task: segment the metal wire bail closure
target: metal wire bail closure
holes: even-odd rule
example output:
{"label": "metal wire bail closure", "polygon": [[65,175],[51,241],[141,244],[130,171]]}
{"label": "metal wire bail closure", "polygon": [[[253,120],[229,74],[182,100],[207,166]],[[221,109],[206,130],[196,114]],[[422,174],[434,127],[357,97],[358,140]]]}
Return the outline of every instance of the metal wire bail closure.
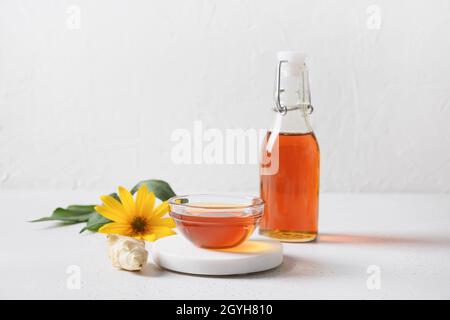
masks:
{"label": "metal wire bail closure", "polygon": [[280,60],[278,63],[276,79],[275,99],[276,106],[277,110],[280,114],[284,116],[287,112],[287,107],[282,105],[280,100],[280,96],[283,89],[280,88],[281,82],[281,68],[283,63],[287,63],[289,61],[284,60]]}
{"label": "metal wire bail closure", "polygon": [[[302,103],[296,107],[290,108],[289,108],[281,104],[280,96],[283,91],[284,93],[284,89],[281,88],[281,72],[282,64],[289,62],[286,60],[280,60],[278,63],[276,79],[275,99],[276,107],[276,111],[280,113],[280,114],[284,116],[288,111],[289,110],[293,110],[300,109],[306,104]],[[306,105],[306,109],[308,112],[308,114],[312,114],[314,110],[313,106],[309,103]],[[311,99],[310,92],[311,91],[307,90],[308,100],[310,103]]]}

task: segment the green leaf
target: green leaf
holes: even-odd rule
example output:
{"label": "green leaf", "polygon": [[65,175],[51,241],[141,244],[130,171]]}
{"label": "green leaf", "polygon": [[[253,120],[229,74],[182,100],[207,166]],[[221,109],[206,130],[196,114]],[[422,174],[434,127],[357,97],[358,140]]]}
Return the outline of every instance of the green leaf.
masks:
{"label": "green leaf", "polygon": [[67,209],[61,208],[56,208],[51,216],[41,218],[30,222],[54,221],[59,221],[76,223],[85,222],[89,219],[92,213],[95,212],[94,205],[81,206],[77,205],[73,205],[68,207]]}
{"label": "green leaf", "polygon": [[[55,221],[59,221],[65,224],[72,224],[86,222],[86,226],[79,232],[81,233],[87,230],[97,232],[100,227],[112,221],[102,216],[95,211],[95,205],[71,205],[66,208],[59,208],[55,209],[52,215],[48,217],[44,217],[30,222]],[[140,186],[146,185],[149,191],[154,193],[157,198],[163,201],[165,201],[176,195],[175,193],[168,183],[162,180],[151,179],[142,181],[137,184],[132,188],[131,193],[133,194],[137,192]],[[119,201],[120,201],[119,197],[116,192],[109,195]]]}
{"label": "green leaf", "polygon": [[154,193],[157,198],[163,201],[165,201],[172,197],[176,195],[172,188],[170,186],[167,182],[162,180],[151,179],[149,180],[145,180],[140,182],[132,188],[131,193],[133,194],[137,192],[140,187],[140,186],[145,185],[147,186],[148,190]]}
{"label": "green leaf", "polygon": [[115,199],[120,202],[121,202],[120,199],[119,195],[116,193],[112,193],[108,195],[112,197]]}
{"label": "green leaf", "polygon": [[88,213],[96,211],[95,210],[95,205],[71,205],[67,207],[67,210],[82,212]]}
{"label": "green leaf", "polygon": [[95,212],[96,213],[92,213],[86,225],[83,229],[80,230],[80,234],[87,230],[94,232],[97,232],[99,228],[105,224],[109,223],[112,221],[110,220]]}

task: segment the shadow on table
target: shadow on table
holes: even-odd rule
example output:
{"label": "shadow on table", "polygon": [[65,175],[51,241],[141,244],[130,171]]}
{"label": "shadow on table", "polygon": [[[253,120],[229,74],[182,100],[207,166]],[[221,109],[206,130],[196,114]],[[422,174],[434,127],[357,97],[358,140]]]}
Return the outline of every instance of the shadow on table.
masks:
{"label": "shadow on table", "polygon": [[[238,275],[232,275],[216,276],[185,274],[183,273],[161,269],[153,264],[149,264],[137,275],[149,277],[160,276],[167,272],[179,274],[189,277],[212,278],[243,279],[286,278],[311,277],[318,277],[335,274],[337,269],[342,277],[343,274],[352,275],[356,272],[360,272],[359,267],[352,265],[346,265],[332,261],[325,262],[309,258],[292,256],[285,254],[282,264],[274,269],[253,273]],[[320,234],[317,241],[309,244],[289,244],[298,246],[309,245],[332,244],[355,245],[376,245],[393,247],[396,246],[419,246],[450,247],[450,238],[426,237],[405,237],[386,235],[340,234],[324,233]]]}
{"label": "shadow on table", "polygon": [[380,245],[393,246],[398,245],[421,246],[450,246],[450,238],[434,237],[409,237],[389,235],[372,235],[354,234],[322,233],[324,234],[319,234],[317,243],[349,244],[354,245]]}
{"label": "shadow on table", "polygon": [[[326,265],[321,262],[317,261],[313,259],[301,257],[296,257],[285,254],[283,258],[283,263],[278,267],[270,270],[247,274],[230,276],[227,277],[239,279],[240,278],[258,279],[261,278],[288,278],[311,277],[319,277],[325,274],[334,272],[332,270],[337,266],[330,262]],[[340,268],[342,271],[342,266]]]}
{"label": "shadow on table", "polygon": [[139,276],[144,277],[148,277],[152,278],[162,276],[166,271],[160,268],[153,263],[152,262],[148,262],[142,269],[141,271],[137,272],[133,272],[133,274]]}
{"label": "shadow on table", "polygon": [[285,278],[292,278],[297,279],[300,277],[319,277],[328,274],[333,274],[335,269],[337,268],[343,272],[349,275],[353,273],[352,266],[335,265],[334,263],[329,262],[326,264],[309,258],[295,257],[288,255],[284,255],[283,263],[277,267],[269,270],[252,273],[237,275],[204,275],[188,274],[170,270],[159,269],[161,273],[168,272],[190,277],[228,279],[262,279]]}

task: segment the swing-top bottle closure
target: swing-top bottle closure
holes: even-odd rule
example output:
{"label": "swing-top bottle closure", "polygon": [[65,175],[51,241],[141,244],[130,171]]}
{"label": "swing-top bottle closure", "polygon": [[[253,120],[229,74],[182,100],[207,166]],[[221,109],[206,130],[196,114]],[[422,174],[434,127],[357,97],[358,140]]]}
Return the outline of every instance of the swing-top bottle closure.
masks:
{"label": "swing-top bottle closure", "polygon": [[[275,106],[274,111],[276,111],[282,115],[285,115],[288,111],[302,109],[307,114],[311,114],[313,111],[313,107],[311,104],[311,99],[309,87],[308,71],[305,62],[305,54],[293,51],[284,51],[276,53],[278,59],[275,88]],[[301,88],[298,84],[298,80],[301,80]]]}

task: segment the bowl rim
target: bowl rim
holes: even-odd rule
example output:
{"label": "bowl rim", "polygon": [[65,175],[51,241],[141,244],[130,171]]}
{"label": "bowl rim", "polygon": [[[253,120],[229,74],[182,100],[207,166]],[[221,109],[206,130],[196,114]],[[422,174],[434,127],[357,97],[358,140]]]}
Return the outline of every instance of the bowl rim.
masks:
{"label": "bowl rim", "polygon": [[[170,207],[174,206],[198,209],[208,209],[213,211],[216,210],[216,211],[230,209],[236,209],[240,210],[252,208],[257,208],[265,205],[264,200],[257,196],[251,195],[241,194],[235,195],[237,194],[215,193],[208,194],[206,193],[199,193],[197,194],[193,194],[177,195],[168,199],[168,203]],[[174,201],[181,198],[198,197],[198,196],[213,197],[211,198],[218,197],[223,197],[228,198],[226,197],[232,198],[232,197],[236,198],[256,200],[257,203],[237,205],[210,207],[203,205],[196,205],[180,203],[175,203]],[[183,214],[179,213],[175,212],[177,214]]]}

